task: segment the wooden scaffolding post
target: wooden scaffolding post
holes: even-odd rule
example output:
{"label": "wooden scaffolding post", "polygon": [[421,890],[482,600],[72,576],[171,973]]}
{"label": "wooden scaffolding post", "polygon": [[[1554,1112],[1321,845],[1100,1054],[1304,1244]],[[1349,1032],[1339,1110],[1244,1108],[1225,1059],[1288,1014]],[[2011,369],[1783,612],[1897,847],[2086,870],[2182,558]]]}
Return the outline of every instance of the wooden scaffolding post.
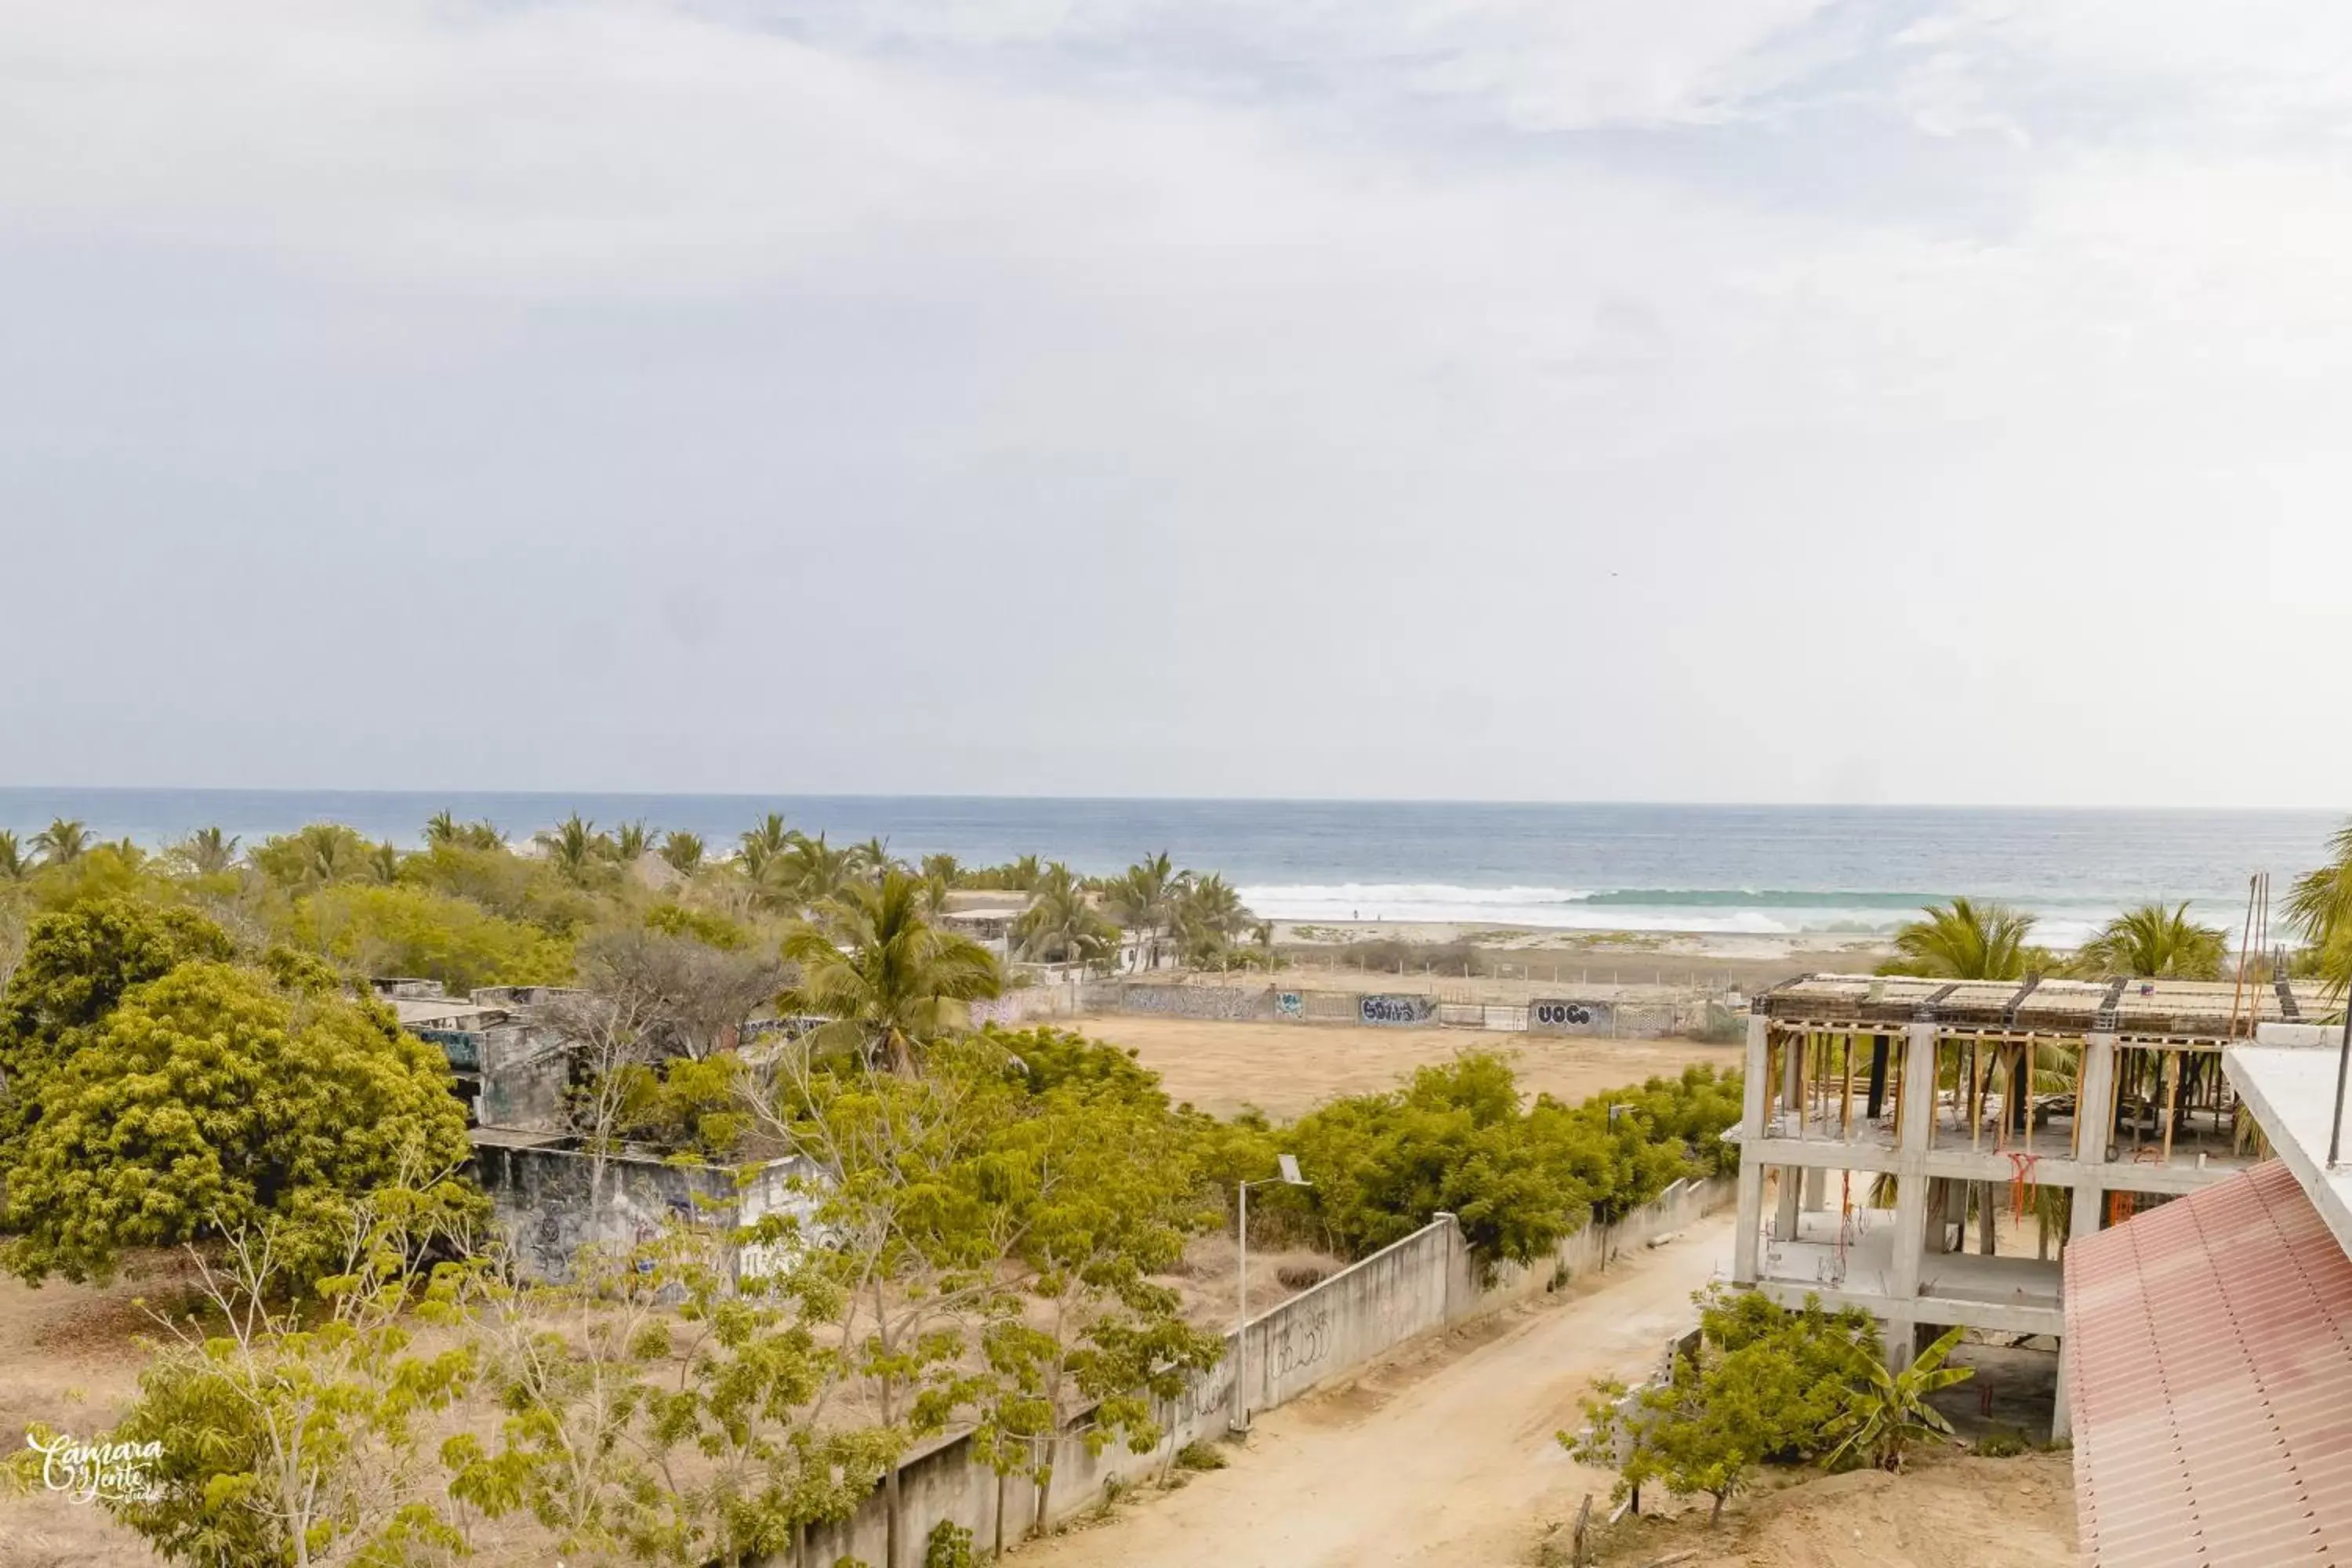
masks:
{"label": "wooden scaffolding post", "polygon": [[1981,1039],[1971,1038],[1969,1049],[1968,1081],[1964,1105],[1969,1120],[1971,1152],[1979,1152],[1981,1149],[1981,1118],[1980,1075]]}
{"label": "wooden scaffolding post", "polygon": [[1850,1031],[1842,1037],[1842,1048],[1843,1058],[1843,1087],[1840,1109],[1839,1128],[1842,1140],[1848,1138],[1853,1091],[1853,1034]]}
{"label": "wooden scaffolding post", "polygon": [[2179,1054],[2178,1050],[2168,1049],[2164,1053],[2161,1080],[2161,1108],[2159,1113],[2161,1131],[2161,1162],[2168,1163],[2171,1155],[2174,1113],[2174,1098],[2179,1078]]}
{"label": "wooden scaffolding post", "polygon": [[2029,1031],[2025,1047],[2026,1064],[2025,1087],[2021,1108],[2021,1131],[2025,1149],[2030,1152],[2032,1148],[2033,1110],[2036,1092],[2036,1074],[2038,1064],[2038,1048],[2035,1036]]}

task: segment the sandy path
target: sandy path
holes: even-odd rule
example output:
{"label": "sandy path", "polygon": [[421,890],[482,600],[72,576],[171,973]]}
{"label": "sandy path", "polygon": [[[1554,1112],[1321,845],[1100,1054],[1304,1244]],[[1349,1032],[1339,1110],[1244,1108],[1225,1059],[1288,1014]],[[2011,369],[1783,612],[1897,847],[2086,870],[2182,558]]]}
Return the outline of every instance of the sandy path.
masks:
{"label": "sandy path", "polygon": [[1075,1022],[1088,1036],[1137,1048],[1141,1063],[1160,1074],[1171,1096],[1222,1116],[1253,1104],[1278,1118],[1293,1118],[1338,1097],[1388,1089],[1420,1066],[1446,1062],[1465,1048],[1496,1049],[1511,1057],[1528,1092],[1549,1092],[1571,1102],[1700,1061],[1730,1071],[1741,1065],[1743,1047],[1705,1045],[1681,1039],[1621,1041],[1433,1028],[1385,1028],[1198,1021],[1150,1016],[1096,1016]]}
{"label": "sandy path", "polygon": [[1573,1466],[1551,1434],[1576,1420],[1579,1400],[1597,1376],[1639,1374],[1656,1361],[1667,1338],[1695,1321],[1689,1295],[1729,1262],[1731,1223],[1720,1217],[1664,1247],[1627,1260],[1568,1294],[1451,1340],[1412,1347],[1340,1386],[1259,1417],[1248,1450],[1229,1467],[1124,1512],[1117,1521],[1023,1550],[1017,1560],[1034,1568],[1347,1568],[1413,1563],[1466,1568],[1526,1562],[1546,1518],[1569,1513],[1587,1489],[1605,1495],[1611,1478]]}

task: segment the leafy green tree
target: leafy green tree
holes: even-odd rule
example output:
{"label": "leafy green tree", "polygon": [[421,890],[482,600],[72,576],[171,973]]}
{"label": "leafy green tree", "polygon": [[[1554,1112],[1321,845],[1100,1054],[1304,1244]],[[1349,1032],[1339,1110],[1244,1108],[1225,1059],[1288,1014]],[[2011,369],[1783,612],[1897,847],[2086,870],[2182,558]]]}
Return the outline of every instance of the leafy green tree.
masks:
{"label": "leafy green tree", "polygon": [[459,843],[461,830],[452,813],[446,809],[434,815],[425,825],[424,835],[427,847]]}
{"label": "leafy green tree", "polygon": [[889,854],[886,841],[877,835],[861,843],[848,847],[846,850],[854,875],[865,878],[879,879],[884,873],[895,869],[903,869],[899,862]]}
{"label": "leafy green tree", "polygon": [[795,923],[783,939],[783,957],[800,967],[800,980],[784,1000],[791,1011],[828,1019],[811,1035],[818,1048],[853,1052],[862,1060],[904,1073],[915,1071],[928,1047],[968,1026],[970,1002],[999,994],[1002,980],[993,956],[972,941],[938,929],[926,918],[922,882],[903,871],[891,870],[874,884],[854,882],[814,912],[814,920]]}
{"label": "leafy green tree", "polygon": [[341,824],[313,822],[293,834],[270,837],[254,849],[250,859],[274,886],[293,890],[312,889],[364,876],[373,847],[356,830]]}
{"label": "leafy green tree", "polygon": [[745,870],[755,883],[761,882],[769,866],[782,858],[798,837],[787,825],[782,814],[771,812],[739,837],[740,858]]}
{"label": "leafy green tree", "polygon": [[1109,909],[1126,929],[1140,933],[1145,942],[1145,967],[1157,967],[1161,936],[1176,924],[1182,892],[1191,874],[1175,869],[1168,853],[1164,850],[1136,864],[1110,884],[1106,893]]}
{"label": "leafy green tree", "polygon": [[2077,967],[2086,974],[2204,980],[2221,979],[2226,963],[2228,938],[2222,930],[2192,922],[2188,916],[2189,901],[2168,908],[2159,903],[2142,904],[2114,918],[2077,952]]}
{"label": "leafy green tree", "polygon": [[692,878],[700,869],[706,852],[704,842],[699,836],[689,832],[673,830],[665,836],[659,853],[664,860],[683,876]]}
{"label": "leafy green tree", "polygon": [[[1117,1437],[1137,1453],[1149,1452],[1162,1436],[1154,1404],[1181,1396],[1188,1373],[1211,1367],[1223,1355],[1223,1338],[1188,1325],[1178,1293],[1151,1278],[1178,1268],[1188,1236],[1213,1226],[1219,1216],[1200,1204],[1198,1176],[1178,1129],[1160,1110],[1074,1077],[1032,1102],[1025,1114],[1005,1124],[986,1156],[992,1188],[1020,1215],[1012,1256],[1024,1267],[1030,1310],[997,1319],[982,1336],[989,1361],[1011,1402],[1007,1435],[1052,1437],[1084,1408],[1093,1413],[1082,1438],[1095,1453]],[[1040,1531],[1050,1513],[1053,1446],[1045,1441],[1030,1448]]]}
{"label": "leafy green tree", "polygon": [[1218,875],[1185,879],[1173,900],[1173,925],[1186,963],[1201,968],[1223,959],[1235,939],[1251,927],[1253,918],[1234,889]]}
{"label": "leafy green tree", "polygon": [[2319,973],[2339,990],[2352,984],[2352,821],[2347,821],[2331,838],[2327,862],[2298,878],[2291,888],[2284,908],[2290,921],[2299,928],[2312,949]]}
{"label": "leafy green tree", "polygon": [[2032,915],[1995,903],[1979,903],[1964,897],[1923,910],[1923,919],[1899,927],[1893,942],[1898,957],[1881,967],[1880,973],[1950,979],[2020,980],[2047,956],[2026,943],[2036,920]]}
{"label": "leafy green tree", "polygon": [[956,856],[947,853],[936,853],[923,857],[920,865],[920,873],[927,879],[944,889],[953,889],[961,887],[967,873]]}
{"label": "leafy green tree", "polygon": [[568,880],[577,884],[584,881],[599,858],[599,844],[593,821],[584,819],[575,811],[554,828],[538,835],[536,840],[547,854],[551,864]]}
{"label": "leafy green tree", "polygon": [[633,864],[648,851],[653,834],[643,820],[622,823],[615,830],[613,841],[613,852],[618,862],[625,866]]}
{"label": "leafy green tree", "polygon": [[230,869],[236,863],[239,837],[226,835],[217,825],[196,829],[173,847],[174,857],[195,875],[216,875]]}
{"label": "leafy green tree", "polygon": [[17,837],[13,831],[0,830],[0,881],[21,883],[29,879],[35,868],[35,863],[20,846]]}
{"label": "leafy green tree", "polygon": [[27,926],[24,953],[0,999],[0,1170],[4,1172],[17,1141],[40,1114],[43,1080],[90,1042],[100,1026],[132,987],[159,979],[184,962],[229,959],[234,950],[230,938],[216,924],[190,910],[160,908],[116,898],[86,903],[66,911],[36,915]]}
{"label": "leafy green tree", "polygon": [[1091,962],[1103,958],[1117,948],[1118,928],[1097,908],[1092,897],[1079,883],[1066,865],[1055,861],[1038,878],[1029,907],[1014,921],[1011,931],[1024,958],[1053,963]]}
{"label": "leafy green tree", "polygon": [[783,885],[790,889],[792,896],[804,905],[815,906],[836,899],[857,877],[857,862],[854,849],[830,847],[824,834],[820,833],[812,838],[805,836],[796,838],[783,858],[780,874]]}
{"label": "leafy green tree", "polygon": [[[459,1169],[468,1154],[464,1116],[439,1051],[402,1032],[385,1009],[311,995],[287,996],[258,972],[197,958],[129,990],[88,1041],[37,1082],[37,1118],[13,1152],[0,1226],[16,1233],[4,1256],[10,1269],[37,1283],[52,1271],[76,1281],[107,1278],[122,1248],[171,1244],[257,1225],[271,1216],[299,1222],[320,1237],[311,1261],[319,1261],[357,1198],[420,1171],[438,1177]],[[478,1201],[460,1182],[441,1180],[435,1192],[455,1214]]]}
{"label": "leafy green tree", "polygon": [[1952,1327],[1901,1372],[1890,1374],[1875,1358],[1864,1368],[1869,1381],[1853,1395],[1846,1410],[1829,1429],[1843,1438],[1823,1462],[1830,1468],[1865,1459],[1878,1468],[1899,1472],[1906,1451],[1913,1442],[1951,1436],[1953,1428],[1946,1417],[1927,1403],[1930,1394],[1970,1378],[1974,1369],[1947,1367],[1943,1363],[1962,1338],[1964,1328]]}
{"label": "leafy green tree", "polygon": [[470,900],[414,887],[347,884],[315,892],[297,904],[291,926],[294,941],[361,973],[434,978],[460,994],[486,984],[562,984],[573,969],[571,947],[538,926],[489,914]]}
{"label": "leafy green tree", "polygon": [[1713,1499],[1712,1523],[1760,1463],[1810,1458],[1820,1452],[1859,1387],[1877,1367],[1878,1342],[1874,1322],[1857,1308],[1828,1314],[1814,1301],[1791,1313],[1752,1293],[1730,1292],[1719,1285],[1702,1296],[1702,1343],[1697,1356],[1676,1357],[1669,1380],[1630,1394],[1622,1384],[1606,1383],[1585,1406],[1588,1426],[1580,1435],[1561,1431],[1557,1437],[1580,1462],[1619,1470],[1619,1497],[1656,1479],[1678,1495],[1706,1495]]}
{"label": "leafy green tree", "polygon": [[79,820],[58,817],[36,835],[30,843],[44,865],[57,866],[70,863],[86,851],[95,841],[95,835]]}
{"label": "leafy green tree", "polygon": [[159,1446],[152,1496],[107,1499],[102,1506],[167,1559],[217,1568],[289,1568],[331,1563],[377,1565],[442,1561],[462,1554],[466,1544],[436,1481],[429,1423],[467,1394],[477,1372],[470,1343],[429,1349],[416,1336],[461,1322],[477,1271],[451,1264],[421,1275],[415,1260],[442,1242],[443,1208],[428,1195],[395,1185],[352,1205],[312,1300],[291,1306],[296,1289],[311,1281],[319,1238],[305,1227],[277,1220],[236,1227],[211,1251],[196,1253],[205,1316],[160,1320],[168,1333],[141,1380],[141,1395],[112,1439]]}

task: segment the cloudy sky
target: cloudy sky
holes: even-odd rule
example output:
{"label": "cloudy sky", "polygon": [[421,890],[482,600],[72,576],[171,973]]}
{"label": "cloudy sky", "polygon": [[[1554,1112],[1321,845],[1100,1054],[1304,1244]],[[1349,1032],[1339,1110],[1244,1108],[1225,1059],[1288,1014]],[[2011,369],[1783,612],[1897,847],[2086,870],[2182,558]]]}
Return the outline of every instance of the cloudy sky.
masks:
{"label": "cloudy sky", "polygon": [[1653,799],[2336,805],[2352,784],[2352,8],[2318,0],[1966,0],[1959,5],[1592,0],[0,0],[0,783]]}

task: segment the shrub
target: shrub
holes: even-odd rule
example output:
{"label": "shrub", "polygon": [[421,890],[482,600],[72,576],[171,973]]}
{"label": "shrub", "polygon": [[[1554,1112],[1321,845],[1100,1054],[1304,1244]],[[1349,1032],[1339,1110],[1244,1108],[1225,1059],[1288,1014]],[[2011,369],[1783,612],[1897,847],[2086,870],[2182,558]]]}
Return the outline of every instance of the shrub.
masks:
{"label": "shrub", "polygon": [[1227,1468],[1229,1461],[1220,1447],[1209,1442],[1196,1440],[1184,1446],[1176,1456],[1176,1463],[1184,1469],[1196,1471],[1213,1471]]}
{"label": "shrub", "polygon": [[940,1521],[928,1536],[922,1568],[973,1568],[976,1563],[972,1531],[948,1521]]}

